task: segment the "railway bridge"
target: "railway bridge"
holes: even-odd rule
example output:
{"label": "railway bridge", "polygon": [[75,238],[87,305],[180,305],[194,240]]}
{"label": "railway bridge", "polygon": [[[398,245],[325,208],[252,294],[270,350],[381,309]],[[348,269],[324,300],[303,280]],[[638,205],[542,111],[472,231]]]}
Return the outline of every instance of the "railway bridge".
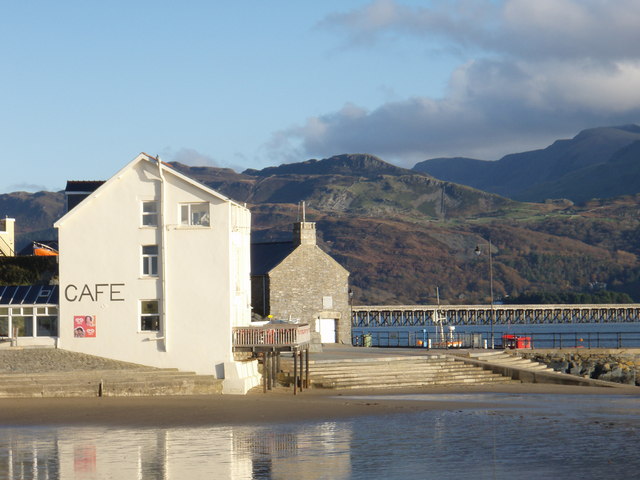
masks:
{"label": "railway bridge", "polygon": [[465,325],[481,326],[486,325],[532,325],[555,324],[584,324],[629,323],[640,322],[640,304],[582,304],[561,305],[425,305],[352,306],[352,328],[391,327],[425,327],[437,325],[434,321],[439,316],[448,325],[460,326]]}

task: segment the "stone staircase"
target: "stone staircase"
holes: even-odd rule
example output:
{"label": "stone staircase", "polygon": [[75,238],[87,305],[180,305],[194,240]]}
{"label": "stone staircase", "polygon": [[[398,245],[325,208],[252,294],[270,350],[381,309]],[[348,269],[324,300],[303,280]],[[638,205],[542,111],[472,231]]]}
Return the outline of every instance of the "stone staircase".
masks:
{"label": "stone staircase", "polygon": [[140,368],[128,370],[83,370],[67,372],[19,373],[0,373],[0,398],[39,397],[82,397],[117,396],[187,395],[216,394],[222,393],[222,381],[214,377],[182,372],[174,369],[165,369]]}
{"label": "stone staircase", "polygon": [[[380,389],[420,387],[434,385],[459,385],[513,383],[512,379],[463,362],[449,355],[431,355],[427,356],[410,356],[332,360],[309,360],[309,374],[311,387],[318,388],[346,389],[371,388]],[[281,381],[287,385],[293,381],[293,365],[291,359],[281,358]]]}
{"label": "stone staircase", "polygon": [[559,373],[554,370],[545,364],[510,354],[504,351],[483,351],[481,352],[470,352],[468,357],[475,359],[503,366],[513,367],[526,370],[535,371],[543,371],[549,373]]}

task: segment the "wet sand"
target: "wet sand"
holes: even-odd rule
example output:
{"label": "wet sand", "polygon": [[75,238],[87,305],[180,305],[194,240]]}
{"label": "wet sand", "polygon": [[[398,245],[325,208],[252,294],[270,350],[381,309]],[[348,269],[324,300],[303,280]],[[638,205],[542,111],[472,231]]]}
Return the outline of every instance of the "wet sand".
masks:
{"label": "wet sand", "polygon": [[255,390],[244,396],[221,395],[207,396],[108,397],[100,398],[40,398],[0,399],[0,426],[36,426],[55,425],[78,426],[181,427],[278,423],[304,421],[316,421],[351,418],[366,415],[382,415],[429,410],[454,410],[486,408],[499,409],[502,405],[498,402],[450,402],[445,399],[409,401],[379,398],[385,395],[413,394],[508,393],[518,394],[527,393],[575,395],[578,403],[580,395],[630,395],[640,398],[640,387],[614,388],[569,386],[542,384],[511,384],[496,386],[436,387],[408,390],[308,390],[294,396],[291,389],[279,388],[264,394]]}

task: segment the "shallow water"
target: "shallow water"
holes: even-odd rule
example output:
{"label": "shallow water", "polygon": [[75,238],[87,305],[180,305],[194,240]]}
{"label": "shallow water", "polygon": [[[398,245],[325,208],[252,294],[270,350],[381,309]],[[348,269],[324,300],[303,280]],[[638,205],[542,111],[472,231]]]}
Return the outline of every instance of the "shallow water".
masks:
{"label": "shallow water", "polygon": [[[211,478],[247,479],[451,479],[458,478],[487,479],[538,479],[559,478],[594,479],[636,478],[640,467],[638,448],[640,437],[640,400],[636,397],[608,395],[485,394],[434,394],[358,397],[368,401],[380,401],[386,398],[409,401],[465,402],[464,409],[387,415],[332,422],[310,422],[256,426],[144,429],[130,429],[99,427],[54,427],[0,428],[0,478],[17,479],[37,478],[50,479],[188,479]],[[478,408],[468,408],[468,402],[478,402]],[[487,402],[499,405],[486,409]]]}

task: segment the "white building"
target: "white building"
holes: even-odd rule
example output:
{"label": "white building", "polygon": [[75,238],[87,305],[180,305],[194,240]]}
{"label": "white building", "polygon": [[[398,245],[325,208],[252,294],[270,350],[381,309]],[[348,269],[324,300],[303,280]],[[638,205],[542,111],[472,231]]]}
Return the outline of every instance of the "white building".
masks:
{"label": "white building", "polygon": [[6,217],[8,218],[0,219],[0,256],[15,256],[15,235],[14,231],[15,219]]}
{"label": "white building", "polygon": [[160,161],[145,154],[141,154],[54,224],[59,232],[59,265],[60,287],[59,312],[59,348],[156,367],[167,367],[225,378],[225,392],[242,393],[259,381],[256,362],[234,363],[232,348],[232,327],[250,325],[250,212],[243,206],[179,173]]}

